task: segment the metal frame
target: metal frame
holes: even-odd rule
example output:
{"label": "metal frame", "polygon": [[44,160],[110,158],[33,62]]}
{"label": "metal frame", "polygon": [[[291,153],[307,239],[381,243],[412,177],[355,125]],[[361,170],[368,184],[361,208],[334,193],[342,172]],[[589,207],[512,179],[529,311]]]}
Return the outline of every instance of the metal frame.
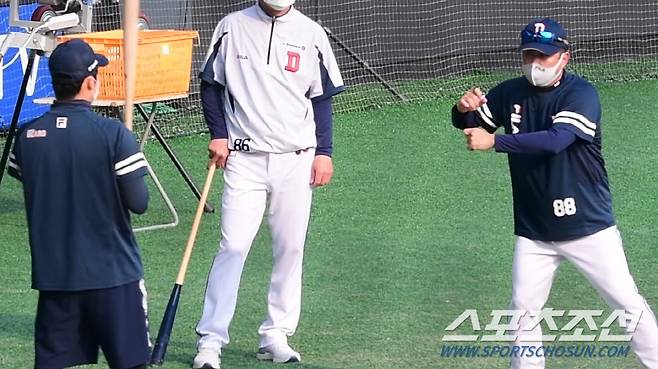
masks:
{"label": "metal frame", "polygon": [[[81,8],[79,16],[80,16],[81,23],[78,27],[74,27],[69,30],[69,33],[84,33],[93,31],[92,30],[93,1],[85,0],[73,0],[80,4]],[[19,19],[19,0],[9,0],[10,11],[9,13],[10,17],[9,22],[10,26],[26,28],[35,28],[43,24],[42,22],[34,21],[27,21]],[[38,3],[46,5],[56,5],[62,1],[46,1],[42,0]],[[66,0],[62,2],[66,4]]]}
{"label": "metal frame", "polygon": [[[176,210],[168,195],[147,160],[147,170],[163,199],[173,218],[172,222],[168,223],[141,227],[133,229],[133,232],[138,232],[168,228],[171,228],[177,226],[179,222],[179,218]],[[140,143],[140,150],[142,153],[148,138],[148,134],[157,113],[156,106],[157,108],[157,102],[153,102],[151,114],[145,118],[147,122],[146,125],[145,130]],[[144,110],[140,109],[140,114]],[[141,107],[138,103],[136,106]]]}
{"label": "metal frame", "polygon": [[[150,133],[155,137],[167,154],[172,162],[196,197],[201,200],[202,195],[196,185],[192,180],[191,177],[176,155],[173,149],[168,144],[160,131],[159,127],[155,123],[155,119],[157,102],[153,102],[152,106],[151,113],[147,114],[141,103],[137,104],[136,109],[145,122],[147,122],[142,138],[139,150],[143,152]],[[204,213],[213,213],[215,209],[210,203],[206,202],[204,205]]]}
{"label": "metal frame", "polygon": [[167,194],[164,188],[153,170],[147,160],[147,170],[149,174],[153,180],[164,201],[168,208],[173,218],[172,222],[163,224],[160,224],[135,228],[133,230],[134,233],[141,232],[151,230],[163,229],[168,228],[172,228],[177,226],[179,222],[179,218],[176,210],[173,204]]}
{"label": "metal frame", "polygon": [[[179,222],[179,217],[177,212],[167,193],[147,160],[147,170],[166,205],[172,217],[172,221],[168,223],[154,225],[135,228],[132,230],[135,232],[141,232],[145,231],[176,227]],[[92,103],[93,106],[112,108],[117,109],[125,103],[123,100],[97,100]],[[52,104],[55,99],[51,97],[34,99],[34,104]],[[147,121],[147,129],[149,129],[148,122],[153,123],[157,111],[153,109]],[[152,101],[140,101],[136,102],[136,105],[150,102],[157,105],[157,101],[150,100]],[[144,136],[141,143],[142,147],[145,142],[146,137]]]}
{"label": "metal frame", "polygon": [[0,48],[0,58],[1,60],[10,48],[21,48],[24,44],[26,48],[36,50],[48,52],[52,52],[58,44],[54,37],[49,37],[44,35],[31,33],[13,32],[7,34]]}
{"label": "metal frame", "polygon": [[[197,198],[201,199],[201,193],[180,161],[173,150],[168,144],[162,135],[158,127],[155,123],[155,119],[157,115],[157,105],[159,102],[188,97],[187,93],[162,97],[140,99],[135,102],[135,106],[137,111],[146,123],[146,126],[140,140],[140,151],[143,151],[151,133],[154,136],[163,148],[176,168]],[[154,180],[155,185],[169,209],[173,219],[171,223],[137,228],[133,230],[137,232],[148,230],[175,227],[178,223],[178,215],[165,190],[155,173],[149,166],[149,174]],[[92,103],[93,106],[113,109],[117,109],[124,105],[124,100],[97,100]],[[51,104],[55,101],[53,97],[46,97],[33,100],[38,104]],[[203,208],[206,213],[212,213],[216,210],[208,201]],[[151,104],[151,109],[148,114],[143,106],[145,104]]]}
{"label": "metal frame", "polygon": [[[40,21],[31,21],[21,20],[19,16],[19,0],[9,0],[9,23],[10,27],[18,27],[26,29],[29,33],[21,32],[9,32],[0,46],[0,60],[2,60],[9,48],[21,48],[23,47],[44,52],[48,54],[54,50],[57,45],[56,37],[54,32],[50,30],[42,30],[38,32],[45,23]],[[93,0],[71,0],[80,3],[81,9],[78,13],[80,23],[76,26],[57,31],[65,33],[80,33],[91,32],[92,28]],[[46,5],[54,5],[66,0],[40,0],[39,3]]]}
{"label": "metal frame", "polygon": [[[36,50],[31,50],[25,72],[19,92],[8,134],[0,161],[0,183],[1,183],[4,175],[13,140],[18,128],[18,121],[26,93],[28,82],[33,69],[36,56]],[[0,78],[2,78],[1,74]]]}
{"label": "metal frame", "polygon": [[[37,51],[48,53],[52,52],[57,45],[55,33],[42,27],[46,22],[34,21],[24,21],[19,18],[19,0],[9,0],[10,12],[9,26],[25,28],[30,33],[18,32],[10,32],[0,46],[0,62],[9,48],[25,47],[31,49],[30,62],[33,62]],[[154,122],[157,112],[156,108],[158,101],[170,100],[188,96],[183,94],[136,101],[135,104],[139,112],[146,122],[146,127],[139,146],[142,151],[148,139],[149,133],[152,132],[164,149],[195,195],[201,199],[201,194],[185,169],[164,139]],[[39,4],[55,6],[65,5],[69,2],[75,2],[80,5],[80,9],[77,13],[80,20],[78,25],[59,31],[69,33],[91,32],[92,11],[93,5],[99,0],[39,0]],[[147,160],[147,169],[172,216],[172,222],[136,228],[132,231],[137,232],[174,227],[178,225],[179,219],[177,212],[167,193]],[[113,100],[95,101],[93,105],[117,108],[124,105],[126,101]],[[52,104],[55,98],[43,98],[33,100],[37,104]],[[148,116],[140,104],[152,103],[152,110]],[[206,202],[204,209],[208,214],[214,212],[214,208]],[[4,153],[0,163],[4,167],[8,153]],[[31,73],[27,73],[24,77],[24,85],[27,80]],[[16,105],[19,112],[21,107]],[[3,177],[0,173],[0,182]],[[10,129],[10,142],[12,133]]]}

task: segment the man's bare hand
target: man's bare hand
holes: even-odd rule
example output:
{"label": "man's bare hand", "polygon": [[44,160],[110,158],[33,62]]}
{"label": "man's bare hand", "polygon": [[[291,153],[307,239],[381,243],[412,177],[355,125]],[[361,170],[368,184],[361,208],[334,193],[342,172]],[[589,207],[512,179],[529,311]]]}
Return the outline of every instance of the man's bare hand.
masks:
{"label": "man's bare hand", "polygon": [[332,158],[328,156],[324,155],[317,155],[314,159],[312,167],[311,179],[310,184],[315,187],[323,186],[329,183],[332,177],[333,173],[333,167]]}
{"label": "man's bare hand", "polygon": [[480,88],[473,88],[465,93],[462,97],[457,104],[457,110],[462,113],[464,113],[477,110],[480,106],[486,104],[487,100]]}
{"label": "man's bare hand", "polygon": [[494,146],[495,142],[495,135],[489,133],[485,130],[481,128],[470,128],[463,131],[466,137],[467,141],[467,146],[469,150],[475,150],[486,151],[490,149]]}
{"label": "man's bare hand", "polygon": [[229,155],[228,143],[228,139],[214,139],[210,141],[210,143],[208,148],[209,160],[208,166],[214,162],[215,162],[218,167],[225,169],[227,160]]}

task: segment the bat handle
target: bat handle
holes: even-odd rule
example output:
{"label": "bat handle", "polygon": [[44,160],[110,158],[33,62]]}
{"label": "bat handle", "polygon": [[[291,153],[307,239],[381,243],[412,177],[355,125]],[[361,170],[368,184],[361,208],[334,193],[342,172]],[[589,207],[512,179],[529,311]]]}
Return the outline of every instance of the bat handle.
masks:
{"label": "bat handle", "polygon": [[166,352],[170,337],[172,331],[178,304],[181,292],[182,285],[176,283],[170,295],[170,298],[167,306],[165,312],[152,353],[150,364],[160,366],[163,364]]}

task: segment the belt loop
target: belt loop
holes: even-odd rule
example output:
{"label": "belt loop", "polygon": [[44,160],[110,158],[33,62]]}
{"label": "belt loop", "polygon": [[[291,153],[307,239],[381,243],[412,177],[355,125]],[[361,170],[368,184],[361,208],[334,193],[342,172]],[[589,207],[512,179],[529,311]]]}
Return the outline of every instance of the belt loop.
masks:
{"label": "belt loop", "polygon": [[304,149],[300,149],[295,151],[296,154],[299,155],[303,152],[307,152],[309,149],[310,148],[306,148]]}

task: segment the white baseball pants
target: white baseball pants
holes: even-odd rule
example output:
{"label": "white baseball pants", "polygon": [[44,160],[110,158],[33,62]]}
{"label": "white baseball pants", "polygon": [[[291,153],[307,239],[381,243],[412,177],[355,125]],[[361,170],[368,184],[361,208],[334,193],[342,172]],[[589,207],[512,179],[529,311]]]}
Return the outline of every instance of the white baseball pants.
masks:
{"label": "white baseball pants", "polygon": [[242,271],[247,256],[261,223],[269,193],[269,205],[268,220],[273,243],[273,266],[268,297],[267,317],[259,329],[260,347],[286,341],[296,331],[301,309],[302,264],[304,246],[311,208],[312,190],[310,183],[312,165],[315,155],[313,149],[296,153],[278,154],[231,152],[224,173],[224,187],[222,199],[221,230],[221,242],[209,274],[202,316],[197,326],[199,337],[198,348],[210,348],[218,350],[229,343],[229,326],[234,314]]}
{"label": "white baseball pants", "polygon": [[[641,313],[639,321],[630,344],[644,369],[658,369],[658,326],[655,316],[644,298],[640,295],[629,271],[618,228],[614,226],[592,235],[572,241],[560,242],[545,242],[535,241],[522,237],[517,237],[513,266],[513,278],[511,310],[516,310],[537,312],[542,310],[548,298],[553,280],[560,263],[564,260],[570,261],[590,282],[612,309],[623,310],[634,315],[635,321]],[[545,361],[543,357],[512,357],[511,369],[545,369]],[[541,346],[542,327],[538,325],[534,330],[518,332],[521,336],[514,345]],[[521,320],[521,327],[525,326],[531,319],[526,315]]]}

